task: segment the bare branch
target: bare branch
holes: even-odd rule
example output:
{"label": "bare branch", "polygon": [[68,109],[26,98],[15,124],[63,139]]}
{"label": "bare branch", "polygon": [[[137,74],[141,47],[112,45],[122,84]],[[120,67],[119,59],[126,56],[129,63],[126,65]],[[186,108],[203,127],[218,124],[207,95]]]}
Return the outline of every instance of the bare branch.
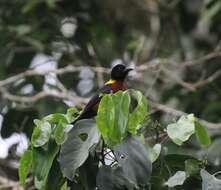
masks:
{"label": "bare branch", "polygon": [[220,76],[221,76],[221,70],[219,70],[217,71],[207,78],[208,79],[201,80],[193,84],[194,88],[196,88],[201,87],[213,82],[214,81]]}
{"label": "bare branch", "polygon": [[67,91],[67,93],[63,92],[57,92],[53,91],[51,92],[47,91],[43,92],[43,91],[36,94],[32,96],[20,96],[11,94],[4,89],[5,88],[0,88],[0,92],[2,93],[2,98],[10,101],[19,103],[28,104],[35,103],[40,100],[47,97],[52,97],[64,100],[69,100],[74,102],[78,105],[84,105],[89,100],[86,98],[84,98],[77,96],[70,95]]}
{"label": "bare branch", "polygon": [[178,84],[190,91],[194,91],[198,89],[197,88],[201,87],[213,82],[214,81],[220,76],[221,76],[221,70],[219,70],[214,73],[206,79],[200,80],[194,83],[192,83],[186,82],[179,78],[170,71],[168,69],[164,68],[162,70],[167,76],[168,77],[170,78]]}
{"label": "bare branch", "polygon": [[76,66],[69,65],[63,68],[57,69],[55,69],[47,70],[39,72],[40,71],[34,70],[28,70],[24,72],[10,77],[1,81],[0,82],[0,87],[4,86],[19,80],[29,76],[42,76],[46,75],[50,73],[53,73],[59,75],[67,73],[78,72],[85,68],[89,68],[95,71],[96,72],[100,72],[107,73],[111,70],[103,67],[96,67],[80,66],[74,67]]}
{"label": "bare branch", "polygon": [[[179,117],[183,115],[187,115],[188,114],[184,112],[170,107],[169,106],[158,103],[151,100],[149,100],[149,102],[153,108],[161,111],[167,113],[171,114],[175,116]],[[221,123],[212,123],[207,121],[200,118],[197,119],[202,123],[202,124],[208,128],[213,129],[217,129],[221,128]]]}
{"label": "bare branch", "polygon": [[201,57],[198,59],[187,61],[181,63],[181,67],[188,67],[200,64],[202,64],[209,60],[216,58],[221,57],[221,51],[214,51],[216,52],[212,52],[202,57]]}
{"label": "bare branch", "polygon": [[[22,73],[12,76],[0,81],[0,87],[4,86],[24,78],[30,76],[42,76],[46,75],[50,73],[55,73],[53,74],[61,75],[66,73],[70,73],[77,72],[81,71],[82,69],[89,68],[98,73],[109,73],[110,69],[109,69],[102,67],[81,66],[77,66],[69,65],[63,68],[47,70],[39,72],[40,71],[34,70],[28,70]],[[179,65],[179,67],[187,67],[192,66],[198,64],[204,63],[204,62],[213,58],[220,57],[221,55],[221,51],[217,52],[213,52],[202,57],[198,59],[190,61],[181,62]],[[137,66],[136,70],[140,72],[143,72],[148,70],[157,68],[160,66],[160,62],[155,64],[151,63],[151,61],[138,66]],[[185,84],[182,85],[185,86],[191,90],[191,87]],[[164,58],[164,62],[170,62],[165,59]],[[181,85],[182,81],[178,81]]]}

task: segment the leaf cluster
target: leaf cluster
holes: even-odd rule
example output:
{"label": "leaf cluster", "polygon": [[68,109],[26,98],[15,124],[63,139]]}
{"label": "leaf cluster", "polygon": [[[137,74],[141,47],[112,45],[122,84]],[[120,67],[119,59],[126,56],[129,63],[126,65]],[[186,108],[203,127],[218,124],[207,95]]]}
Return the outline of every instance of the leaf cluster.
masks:
{"label": "leaf cluster", "polygon": [[[19,174],[21,184],[25,185],[25,179],[31,169],[36,189],[44,190],[51,189],[58,190],[67,188],[67,185],[77,189],[95,189],[104,190],[161,189],[178,186],[189,187],[192,179],[196,179],[197,183],[201,184],[200,179],[203,178],[203,186],[208,182],[202,170],[205,166],[204,160],[200,160],[192,156],[172,154],[168,154],[163,150],[166,148],[162,143],[158,143],[151,147],[142,134],[141,128],[145,126],[145,118],[148,117],[148,103],[143,94],[139,91],[131,90],[133,91],[120,91],[114,94],[104,95],[100,103],[96,119],[86,119],[78,121],[74,125],[70,124],[78,117],[79,112],[74,108],[69,109],[66,114],[55,113],[47,116],[39,120],[34,120],[35,126],[32,136],[30,148],[24,154],[20,161]],[[211,140],[206,130],[196,119],[191,113],[190,115],[181,117],[176,123],[169,124],[165,131],[171,141],[180,146],[189,139],[191,135],[195,134],[200,144],[204,146],[208,146]],[[130,103],[135,99],[135,106]],[[56,179],[52,183],[51,179]]]}

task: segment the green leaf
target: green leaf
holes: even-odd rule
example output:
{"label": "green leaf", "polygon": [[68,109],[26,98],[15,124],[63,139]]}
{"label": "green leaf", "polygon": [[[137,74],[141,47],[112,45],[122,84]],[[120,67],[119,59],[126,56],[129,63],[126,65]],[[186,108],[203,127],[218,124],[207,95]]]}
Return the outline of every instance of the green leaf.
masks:
{"label": "green leaf", "polygon": [[126,134],[128,119],[129,113],[130,97],[128,93],[129,92],[124,92],[120,91],[112,95],[105,95],[102,99],[99,106],[98,113],[96,119],[97,126],[99,129],[103,138],[108,146],[112,146],[121,142],[125,136]]}
{"label": "green leaf", "polygon": [[159,156],[161,152],[161,148],[162,148],[161,144],[156,144],[152,147],[154,148],[149,147],[149,145],[147,145],[147,149],[149,154],[149,158],[151,162],[152,163],[156,161]]}
{"label": "green leaf", "polygon": [[213,17],[220,12],[221,8],[221,2],[219,1],[215,2],[217,3],[213,3],[212,7],[211,5],[210,8],[205,10],[203,13],[202,17],[200,21],[204,23],[204,22],[206,23],[212,20]]}
{"label": "green leaf", "polygon": [[49,142],[45,148],[44,150],[42,147],[37,148],[33,148],[33,174],[34,178],[35,186],[37,189],[41,189],[45,188],[45,187],[50,169],[51,169],[52,164],[59,150],[59,148],[55,142],[53,141],[49,141]]}
{"label": "green leaf", "polygon": [[[69,132],[68,137],[68,138],[63,145],[62,143],[58,160],[60,164],[61,169],[63,173],[67,178],[71,180],[74,178],[77,167],[78,168],[84,163],[87,158],[89,154],[89,151],[91,147],[99,142],[99,138],[100,138],[98,130],[96,127],[95,121],[92,119],[84,119],[86,120],[81,120],[76,123],[74,128]],[[85,139],[81,139],[81,134],[87,134],[87,138]]]}
{"label": "green leaf", "polygon": [[137,91],[133,90],[132,92],[135,97],[137,101],[137,105],[133,112],[129,115],[128,127],[128,131],[133,134],[136,134],[137,130],[139,129],[141,125],[140,125],[145,119],[147,115],[148,107],[147,100],[143,94],[139,91]]}
{"label": "green leaf", "polygon": [[68,109],[66,114],[67,120],[68,118],[69,123],[73,122],[79,114],[78,110],[74,107],[72,107]]}
{"label": "green leaf", "polygon": [[28,1],[22,8],[22,13],[25,14],[33,10],[40,2],[41,1],[35,0],[31,0],[33,1]]}
{"label": "green leaf", "polygon": [[51,114],[45,117],[44,116],[44,120],[48,121],[49,122],[57,123],[61,122],[65,123],[69,123],[67,116],[64,114],[58,113],[54,113],[56,114]]}
{"label": "green leaf", "polygon": [[129,190],[134,189],[134,185],[129,182],[127,178],[125,178],[124,174],[121,167],[120,167],[102,166],[99,170],[96,180],[96,182],[98,190]]}
{"label": "green leaf", "polygon": [[59,145],[63,144],[66,140],[68,136],[68,132],[70,131],[73,126],[74,125],[69,125],[60,121],[56,127],[54,133],[56,143]]}
{"label": "green leaf", "polygon": [[18,36],[22,36],[26,35],[31,32],[31,26],[26,24],[19,24],[21,25],[14,26],[10,26],[9,29],[10,31],[15,32],[16,32]]}
{"label": "green leaf", "polygon": [[46,0],[47,6],[50,8],[55,8],[56,4],[56,0]]}
{"label": "green leaf", "polygon": [[96,123],[99,130],[102,136],[107,144],[112,144],[109,139],[109,131],[113,129],[114,128],[115,112],[113,101],[111,95],[105,95],[101,100],[96,118]]}
{"label": "green leaf", "polygon": [[206,154],[208,155],[208,159],[209,163],[216,167],[220,167],[221,165],[221,147],[220,149],[221,145],[221,138],[216,138],[218,139],[214,139],[213,143],[208,147],[208,150]]}
{"label": "green leaf", "polygon": [[49,141],[50,137],[52,131],[50,123],[46,121],[42,120],[34,120],[34,122],[37,127],[35,128],[31,138],[32,145],[35,147],[39,147],[44,145]]}
{"label": "green leaf", "polygon": [[164,160],[164,165],[169,168],[170,172],[174,173],[179,170],[182,171],[186,170],[185,169],[185,161],[188,160],[197,160],[193,157],[188,155],[180,154],[170,154],[165,156],[163,162]]}
{"label": "green leaf", "polygon": [[[150,181],[151,185],[151,189],[155,190],[168,189],[167,187],[164,187],[166,181],[178,171],[185,171],[185,161],[190,159],[197,160],[193,157],[188,155],[180,154],[169,154],[167,155],[162,155],[160,158],[162,159],[157,159],[155,163],[153,165],[153,173],[152,173]],[[193,184],[197,184],[201,182],[196,178],[194,178],[195,183]],[[185,184],[184,189],[186,189],[186,185]],[[176,188],[174,189],[178,189],[180,188]],[[181,189],[183,188],[182,186]]]}
{"label": "green leaf", "polygon": [[60,189],[61,190],[67,190],[67,180]]}
{"label": "green leaf", "polygon": [[193,159],[189,159],[185,161],[185,169],[186,173],[190,176],[194,176],[198,174],[200,170],[200,165],[198,164],[200,164],[198,160]]}
{"label": "green leaf", "polygon": [[202,169],[201,169],[200,173],[202,178],[202,190],[220,190],[221,188],[221,180],[218,179],[214,176],[208,173],[206,170]]}
{"label": "green leaf", "polygon": [[122,169],[123,175],[132,185],[133,183],[135,187],[141,185],[145,185],[148,183],[148,179],[150,178],[152,170],[152,165],[150,160],[149,159],[149,153],[146,148],[141,142],[139,138],[137,137],[128,136],[122,143],[115,146],[114,147],[114,154],[118,163],[120,168]]}
{"label": "green leaf", "polygon": [[179,185],[183,185],[183,184],[187,177],[186,173],[183,171],[178,171],[172,176],[171,176],[165,184],[166,185],[169,187],[174,187]]}
{"label": "green leaf", "polygon": [[85,190],[91,190],[96,189],[96,177],[98,172],[99,166],[99,160],[91,156],[89,156],[85,163],[79,168],[79,172],[80,180],[81,184],[83,185]]}
{"label": "green leaf", "polygon": [[201,144],[205,146],[209,146],[211,143],[211,139],[205,127],[201,125],[197,120],[195,123],[195,128],[196,136],[198,140]]}
{"label": "green leaf", "polygon": [[109,132],[111,140],[112,138],[116,143],[120,143],[123,139],[125,137],[127,126],[129,114],[130,98],[128,92],[125,92],[119,91],[112,96],[115,110],[115,115],[114,128],[112,128]]}
{"label": "green leaf", "polygon": [[64,178],[62,173],[60,169],[60,166],[58,162],[55,157],[52,166],[48,175],[47,183],[46,186],[45,190],[61,190],[61,189],[65,182],[65,178]]}
{"label": "green leaf", "polygon": [[195,133],[195,123],[194,125],[195,120],[194,116],[191,114],[187,116],[182,116],[176,123],[170,124],[167,127],[167,133],[168,135],[175,144],[180,145],[181,145],[190,138],[191,135]]}
{"label": "green leaf", "polygon": [[32,163],[32,151],[30,150],[26,150],[28,151],[25,151],[20,160],[19,165],[19,179],[21,184],[24,185],[25,183],[26,178],[29,171],[31,167]]}
{"label": "green leaf", "polygon": [[128,91],[118,91],[118,93],[105,95],[102,99],[99,105],[98,113],[96,119],[97,126],[99,129],[103,138],[104,138],[106,144],[110,147],[120,143],[125,137],[128,131],[133,134],[136,134],[138,129],[140,128],[141,124],[145,119],[147,115],[147,101],[140,91],[132,91],[133,97],[134,95],[137,101],[137,105],[131,114],[130,111],[130,107],[131,99]]}

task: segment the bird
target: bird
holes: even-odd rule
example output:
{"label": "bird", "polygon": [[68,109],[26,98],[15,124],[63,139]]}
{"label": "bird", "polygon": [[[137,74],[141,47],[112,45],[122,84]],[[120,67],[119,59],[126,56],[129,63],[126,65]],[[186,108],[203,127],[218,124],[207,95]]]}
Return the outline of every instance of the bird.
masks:
{"label": "bird", "polygon": [[[131,70],[134,70],[131,68],[125,66],[127,65],[121,64],[116,64],[112,69],[110,74],[110,78],[95,94],[88,102],[80,114],[72,123],[73,126],[77,121],[84,119],[89,119],[95,117],[97,114],[99,104],[104,94],[116,93],[116,92],[120,90],[124,91],[128,89],[128,87],[125,80],[128,74]],[[73,190],[72,185],[73,181],[68,179],[67,181],[68,187],[69,190]]]}
{"label": "bird", "polygon": [[134,70],[131,68],[125,66],[127,65],[121,64],[116,64],[112,69],[110,75],[110,80],[107,81],[95,94],[89,101],[86,105],[80,115],[71,123],[74,124],[78,121],[83,119],[87,119],[95,117],[97,114],[98,107],[101,100],[104,94],[107,94],[114,93],[120,90],[124,91],[128,89],[128,87],[125,80],[128,74],[131,70]]}

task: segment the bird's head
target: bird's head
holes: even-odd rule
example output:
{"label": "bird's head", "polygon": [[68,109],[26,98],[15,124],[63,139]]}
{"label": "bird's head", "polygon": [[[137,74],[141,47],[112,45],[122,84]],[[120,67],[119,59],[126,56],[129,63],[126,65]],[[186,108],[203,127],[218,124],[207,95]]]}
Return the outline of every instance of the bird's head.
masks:
{"label": "bird's head", "polygon": [[112,68],[111,73],[111,79],[116,80],[118,80],[123,81],[131,70],[134,70],[131,68],[126,67],[124,64],[118,64]]}

